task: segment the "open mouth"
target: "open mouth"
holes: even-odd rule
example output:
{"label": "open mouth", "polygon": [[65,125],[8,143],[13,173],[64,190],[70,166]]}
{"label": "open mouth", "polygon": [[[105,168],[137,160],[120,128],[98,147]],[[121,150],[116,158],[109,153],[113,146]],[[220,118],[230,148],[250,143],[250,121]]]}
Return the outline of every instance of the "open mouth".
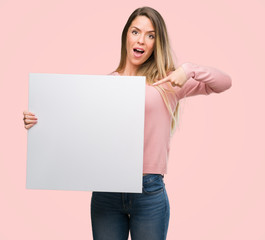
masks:
{"label": "open mouth", "polygon": [[144,52],[144,50],[136,48],[134,48],[133,51],[138,54],[143,54]]}

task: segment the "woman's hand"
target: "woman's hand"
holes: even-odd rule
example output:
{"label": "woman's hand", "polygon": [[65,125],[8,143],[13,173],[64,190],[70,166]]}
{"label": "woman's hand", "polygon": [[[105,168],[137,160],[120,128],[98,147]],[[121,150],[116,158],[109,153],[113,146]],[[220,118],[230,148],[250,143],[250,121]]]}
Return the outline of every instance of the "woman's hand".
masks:
{"label": "woman's hand", "polygon": [[33,126],[37,123],[37,117],[36,119],[35,114],[32,113],[25,110],[23,113],[24,117],[23,119],[24,121],[24,127],[27,129],[31,128]]}
{"label": "woman's hand", "polygon": [[186,82],[188,80],[185,72],[183,68],[180,65],[175,71],[171,72],[168,76],[163,79],[160,80],[153,84],[151,85],[154,86],[167,82],[170,82],[173,87],[178,86],[178,87],[182,87]]}

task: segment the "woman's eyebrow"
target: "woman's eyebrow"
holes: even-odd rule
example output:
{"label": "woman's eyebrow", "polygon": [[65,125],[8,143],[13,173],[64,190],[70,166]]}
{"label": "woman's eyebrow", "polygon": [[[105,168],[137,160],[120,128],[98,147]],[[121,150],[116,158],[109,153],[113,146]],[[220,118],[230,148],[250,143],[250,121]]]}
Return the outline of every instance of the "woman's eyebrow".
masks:
{"label": "woman's eyebrow", "polygon": [[[132,26],[132,28],[136,28],[138,31],[142,31],[140,29],[135,26]],[[151,31],[146,31],[149,32],[155,32],[155,30],[149,30]]]}

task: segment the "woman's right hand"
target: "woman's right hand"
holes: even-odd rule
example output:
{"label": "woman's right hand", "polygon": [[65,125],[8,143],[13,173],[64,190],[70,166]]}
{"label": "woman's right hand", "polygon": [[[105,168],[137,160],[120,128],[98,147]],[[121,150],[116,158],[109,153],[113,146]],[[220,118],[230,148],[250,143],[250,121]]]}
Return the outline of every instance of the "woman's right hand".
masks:
{"label": "woman's right hand", "polygon": [[24,117],[23,119],[24,121],[24,126],[27,130],[33,126],[37,123],[37,119],[35,115],[35,114],[32,113],[27,111],[26,109],[23,113]]}

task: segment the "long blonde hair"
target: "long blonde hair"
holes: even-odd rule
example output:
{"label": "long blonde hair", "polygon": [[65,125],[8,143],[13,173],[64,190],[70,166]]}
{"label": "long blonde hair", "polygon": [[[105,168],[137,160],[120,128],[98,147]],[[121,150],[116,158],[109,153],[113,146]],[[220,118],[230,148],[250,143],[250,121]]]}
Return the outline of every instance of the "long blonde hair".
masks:
{"label": "long blonde hair", "polygon": [[[118,72],[123,71],[125,67],[127,54],[126,47],[126,43],[127,33],[130,26],[133,20],[138,16],[145,16],[150,19],[155,29],[155,43],[154,50],[150,57],[139,67],[137,71],[137,75],[146,76],[146,80],[148,84],[152,84],[158,80],[166,77],[170,72],[175,70],[175,68],[171,52],[169,40],[166,26],[164,21],[162,17],[159,12],[152,8],[148,7],[143,7],[137,9],[130,15],[124,28],[122,33],[121,56],[119,65],[115,71]],[[172,118],[171,125],[171,130],[170,132],[172,136],[176,128],[177,118],[179,106],[179,103],[177,103],[176,109],[173,111],[169,103],[168,97],[166,93],[174,94],[173,86],[168,82],[167,84],[171,90],[164,88],[160,85],[154,87],[159,91]]]}

